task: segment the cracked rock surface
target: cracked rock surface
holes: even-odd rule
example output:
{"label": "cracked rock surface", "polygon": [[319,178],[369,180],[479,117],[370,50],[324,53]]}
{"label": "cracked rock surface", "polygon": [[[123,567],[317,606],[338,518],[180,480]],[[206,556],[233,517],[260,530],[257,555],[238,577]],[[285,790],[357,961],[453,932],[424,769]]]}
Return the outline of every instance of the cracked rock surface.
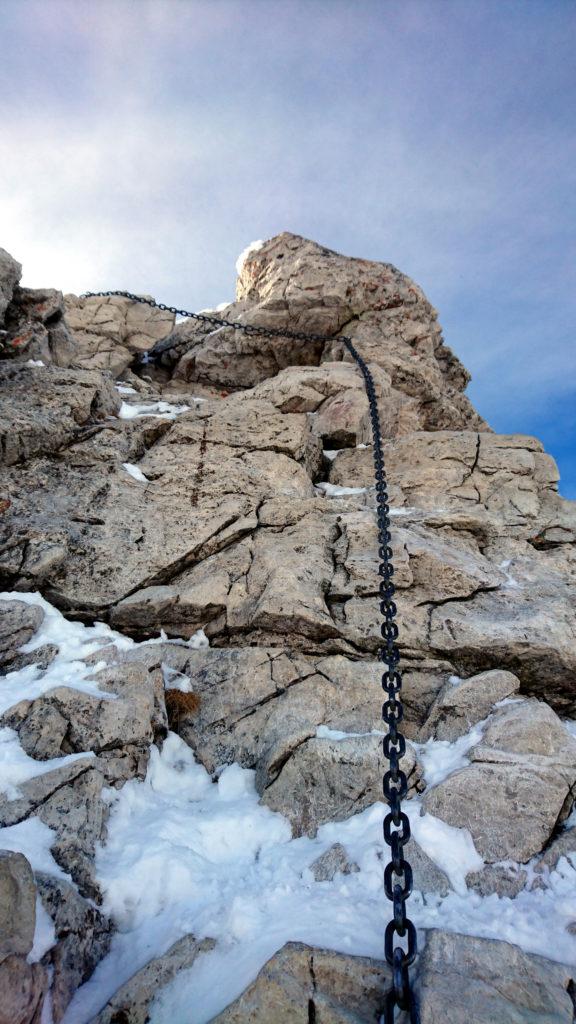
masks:
{"label": "cracked rock surface", "polygon": [[[362,378],[339,336],[348,335],[373,372],[384,437],[404,687],[406,751],[403,761],[413,807],[455,829],[466,830],[484,867],[468,871],[467,885],[482,896],[514,899],[529,886],[544,890],[561,859],[575,857],[576,740],[562,719],[576,717],[575,504],[559,497],[557,466],[535,437],[494,434],[464,394],[470,375],[443,340],[436,312],[417,285],[391,265],[346,257],[286,232],[247,255],[240,272],[236,300],[216,315],[253,326],[327,335],[325,341],[254,335],[191,320],[175,324],[171,314],[121,298],[86,298],[19,287],[21,266],[0,249],[0,327],[6,342],[0,362],[0,590],[0,665],[5,673],[36,665],[40,677],[58,662],[58,643],[30,644],[46,625],[43,609],[17,597],[36,590],[71,620],[107,623],[137,643],[101,646],[89,656],[88,686],[81,692],[61,682],[3,706],[0,728],[39,763],[80,754],[0,794],[0,828],[37,819],[55,833],[51,853],[69,880],[32,870],[14,854],[0,856],[0,915],[9,920],[18,892],[25,910],[0,959],[14,1021],[36,1022],[49,982],[55,1024],[110,946],[113,928],[102,910],[95,854],[106,838],[111,790],[144,778],[154,744],[160,748],[171,725],[215,780],[225,764],[253,769],[260,802],[287,817],[294,837],[316,837],[320,826],[350,818],[381,799],[382,746],[379,584],[370,419]],[[417,968],[423,1024],[433,1024],[449,995],[453,1021],[555,1024],[572,1020],[568,969],[501,942],[431,930]],[[384,963],[291,942],[276,953],[242,995],[214,1019],[220,1022],[295,1021],[336,1024],[376,1019],[390,974]],[[95,1019],[100,1024],[145,1024],[153,994],[212,947],[188,935],[131,977]],[[430,899],[453,893],[453,880],[413,836],[407,849],[417,889]],[[338,842],[311,867],[314,884],[351,881],[362,869]],[[56,942],[40,963],[27,963],[36,896],[53,922]],[[430,751],[455,751],[465,752],[435,779],[428,770]],[[166,711],[165,691],[175,680],[187,685]]]}

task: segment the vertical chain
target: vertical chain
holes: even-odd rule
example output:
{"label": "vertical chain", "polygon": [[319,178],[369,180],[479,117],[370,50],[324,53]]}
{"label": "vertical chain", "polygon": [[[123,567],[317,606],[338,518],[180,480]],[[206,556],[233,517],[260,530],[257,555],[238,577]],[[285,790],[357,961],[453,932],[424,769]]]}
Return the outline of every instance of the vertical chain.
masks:
{"label": "vertical chain", "polygon": [[386,960],[392,969],[392,986],[386,997],[382,1024],[394,1024],[395,1010],[408,1011],[411,1024],[418,1024],[419,1016],[416,999],[410,985],[408,969],[415,959],[417,952],[416,928],[406,914],[406,901],[413,889],[412,869],[402,853],[411,835],[408,816],[401,810],[401,801],[407,797],[408,786],[406,775],[399,765],[406,750],[406,741],[399,728],[404,712],[401,696],[402,676],[399,667],[397,612],[393,574],[390,523],[390,511],[384,461],[383,446],[375,383],[370,369],[349,338],[342,336],[335,337],[246,324],[169,307],[153,300],[122,291],[85,293],[81,298],[119,296],[216,327],[229,327],[247,334],[289,338],[304,341],[342,342],[358,366],[363,376],[369,407],[373,441],[378,537],[380,610],[384,621],[381,626],[382,645],[377,657],[387,667],[382,676],[382,688],[387,697],[382,707],[382,718],[388,730],[383,740],[383,753],[389,765],[383,777],[383,794],[390,808],[383,821],[384,840],[390,848],[390,858],[384,870],[384,891],[392,906],[392,917],[385,929],[384,950]]}

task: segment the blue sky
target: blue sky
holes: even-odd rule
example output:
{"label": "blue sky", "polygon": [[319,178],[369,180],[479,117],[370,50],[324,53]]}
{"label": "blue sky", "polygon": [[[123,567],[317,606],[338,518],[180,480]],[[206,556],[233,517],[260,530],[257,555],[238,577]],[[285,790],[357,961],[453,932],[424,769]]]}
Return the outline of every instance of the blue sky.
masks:
{"label": "blue sky", "polygon": [[212,306],[234,297],[234,259],[250,241],[290,229],[347,254],[391,262],[416,279],[438,310],[446,339],[474,375],[468,394],[496,431],[536,434],[559,462],[562,494],[576,498],[575,198],[576,194],[576,3],[568,0],[281,0],[1,0],[3,50],[0,98],[3,153],[0,169],[0,244],[24,263],[24,284],[76,291],[125,287],[192,310]]}

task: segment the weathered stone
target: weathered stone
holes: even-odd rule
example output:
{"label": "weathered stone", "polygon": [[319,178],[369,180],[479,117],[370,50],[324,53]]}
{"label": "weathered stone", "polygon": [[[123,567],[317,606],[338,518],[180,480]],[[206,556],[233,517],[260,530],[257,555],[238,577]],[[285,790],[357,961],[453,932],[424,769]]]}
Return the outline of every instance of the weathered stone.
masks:
{"label": "weathered stone", "polygon": [[479,854],[489,863],[507,859],[525,862],[541,851],[551,834],[563,810],[570,788],[558,771],[551,767],[534,764],[527,758],[513,763],[475,763],[454,773],[443,782],[426,792],[423,801],[424,810],[457,827],[469,829]]}
{"label": "weathered stone", "polygon": [[13,297],[14,290],[20,279],[22,271],[22,266],[4,249],[0,247],[0,325],[3,325],[3,319],[7,308]]}
{"label": "weathered stone", "polygon": [[263,967],[255,980],[238,999],[213,1019],[212,1024],[269,1024],[274,1020],[283,1024],[304,1024],[313,1020],[320,1024],[359,1024],[378,1019],[383,1009],[383,994],[389,986],[390,979],[389,970],[385,962],[363,957],[351,956],[298,943],[287,943]]}
{"label": "weathered stone", "polygon": [[0,991],[2,998],[0,1005],[0,1024],[40,1024],[40,1019],[43,999],[48,986],[48,980],[44,968],[38,963],[30,964],[23,958],[11,954],[0,963]]}
{"label": "weathered stone", "polygon": [[51,984],[52,1015],[56,1024],[60,1021],[76,989],[90,977],[99,961],[108,953],[111,939],[111,924],[90,902],[83,899],[72,886],[63,880],[44,873],[36,873],[36,881],[42,902],[54,925],[57,941],[49,952],[49,960],[54,972]]}
{"label": "weathered stone", "polygon": [[[369,735],[336,740],[320,737],[304,738],[286,761],[278,760],[268,767],[269,774],[277,777],[263,792],[262,801],[273,810],[282,813],[291,821],[294,835],[314,835],[320,825],[326,822],[345,819],[359,812],[381,798],[381,776],[384,770],[384,759],[381,750],[381,738]],[[419,773],[413,749],[409,747],[400,763],[408,778],[409,791],[419,787]]]}
{"label": "weathered stone", "polygon": [[422,740],[434,735],[435,739],[453,741],[468,732],[470,728],[486,717],[496,703],[515,694],[519,690],[520,682],[512,673],[501,670],[493,670],[470,677],[455,684],[449,683],[443,688],[431,709],[422,731]]}
{"label": "weathered stone", "polygon": [[186,935],[175,943],[163,956],[151,961],[129,979],[115,994],[112,998],[93,1020],[91,1024],[146,1024],[150,1019],[148,1010],[155,997],[172,979],[178,972],[191,967],[199,954],[210,951],[216,945],[212,939],[205,939],[199,942],[191,935]]}
{"label": "weathered stone", "polygon": [[166,718],[161,697],[163,688],[159,666],[151,669],[135,660],[124,659],[121,663],[99,671],[93,678],[100,689],[111,694],[109,698],[100,698],[65,687],[56,688],[32,702],[24,701],[13,706],[4,716],[3,722],[17,730],[21,744],[29,755],[42,760],[87,750],[104,755],[125,749],[146,751],[158,734],[166,734]]}
{"label": "weathered stone", "polygon": [[484,897],[490,896],[495,893],[501,897],[514,898],[524,889],[528,880],[528,872],[519,865],[511,862],[506,862],[502,864],[486,864],[482,870],[469,873],[466,877],[466,885]]}
{"label": "weathered stone", "polygon": [[44,453],[56,452],[79,436],[82,427],[94,424],[108,416],[115,415],[120,407],[119,396],[111,382],[96,373],[58,369],[54,367],[31,367],[12,362],[0,364],[0,381],[4,409],[0,434],[0,463],[11,465]]}
{"label": "weathered stone", "polygon": [[337,873],[341,873],[346,875],[360,871],[358,865],[349,859],[345,848],[341,843],[335,843],[319,857],[310,864],[309,868],[316,882],[328,881],[332,881]]}
{"label": "weathered stone", "polygon": [[1,600],[0,605],[0,666],[4,672],[12,671],[14,661],[21,657],[26,657],[35,662],[37,655],[35,651],[26,656],[19,655],[19,649],[30,641],[39,628],[44,618],[44,613],[40,607],[17,601],[11,601]]}
{"label": "weathered stone", "polygon": [[571,982],[571,968],[525,953],[517,947],[504,942],[433,930],[426,933],[426,943],[419,959],[417,983],[422,1024],[435,1024],[446,1017],[448,1007],[451,1024],[534,1024],[572,1024],[573,1006],[568,990]]}
{"label": "weathered stone", "polygon": [[58,864],[71,875],[81,894],[99,902],[101,897],[95,878],[94,856],[96,843],[104,840],[107,815],[107,807],[101,799],[103,776],[96,768],[88,768],[78,778],[56,790],[37,810],[37,817],[56,832],[55,840],[51,847],[51,853]]}
{"label": "weathered stone", "polygon": [[437,893],[444,896],[452,889],[447,875],[429,857],[412,836],[404,848],[404,857],[412,868],[414,889],[418,890],[423,893]]}
{"label": "weathered stone", "polygon": [[0,823],[2,827],[10,826],[24,820],[32,814],[63,786],[67,785],[78,779],[86,772],[91,770],[95,764],[94,759],[88,755],[51,771],[32,778],[19,784],[18,791],[20,795],[13,799],[9,799],[3,792],[0,796]]}
{"label": "weathered stone", "polygon": [[12,954],[26,956],[32,948],[34,936],[36,913],[36,890],[32,870],[28,861],[21,853],[0,850],[0,962]]}
{"label": "weathered stone", "polygon": [[66,322],[75,342],[72,366],[90,369],[107,370],[117,375],[123,372],[131,363],[135,355],[142,354],[170,333],[174,324],[174,314],[153,308],[145,304],[134,303],[122,297],[99,297],[83,299],[69,293],[65,298]]}

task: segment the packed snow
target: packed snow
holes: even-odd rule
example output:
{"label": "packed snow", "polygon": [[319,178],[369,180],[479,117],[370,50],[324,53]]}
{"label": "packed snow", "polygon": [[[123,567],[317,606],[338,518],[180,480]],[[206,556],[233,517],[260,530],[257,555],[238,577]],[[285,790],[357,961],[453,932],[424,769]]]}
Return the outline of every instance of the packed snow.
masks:
{"label": "packed snow", "polygon": [[264,240],[257,240],[250,243],[240,254],[236,262],[236,271],[238,276],[240,276],[242,272],[244,264],[247,259],[252,253],[260,250],[264,246],[265,242]]}
{"label": "packed snow", "polygon": [[16,731],[8,727],[0,728],[0,793],[10,800],[17,799],[21,794],[19,785],[33,778],[65,766],[72,763],[80,758],[93,757],[93,753],[83,754],[71,754],[58,758],[46,760],[37,760],[29,756],[22,748]]}
{"label": "packed snow", "polygon": [[[107,841],[97,850],[96,868],[104,896],[104,910],[112,916],[118,928],[111,951],[73,999],[62,1024],[86,1024],[127,978],[186,934],[215,938],[217,945],[160,991],[150,1009],[151,1024],[170,1024],[184,1019],[191,1024],[206,1024],[245,989],[269,957],[287,941],[300,941],[354,954],[381,958],[383,929],[390,912],[382,891],[382,824],[385,808],[380,801],[345,821],[323,825],[314,838],[292,838],[288,820],[259,803],[254,772],[235,765],[221,766],[212,779],[179,737],[170,733],[161,751],[153,746],[146,780],[129,782],[120,790],[105,790],[110,816]],[[514,942],[526,950],[569,963],[576,961],[576,937],[566,929],[576,920],[576,855],[561,858],[555,870],[544,875],[545,888],[526,887],[514,900],[493,895],[485,899],[465,886],[466,874],[483,866],[468,831],[451,827],[423,811],[419,797],[405,803],[415,838],[435,864],[446,873],[454,889],[446,896],[415,891],[410,900],[410,915],[420,929],[434,927]],[[99,691],[90,676],[99,669],[85,660],[113,642],[120,650],[134,647],[134,642],[100,623],[90,626],[68,621],[37,594],[0,594],[0,598],[41,605],[46,617],[33,639],[23,649],[31,652],[50,642],[60,649],[46,670],[30,665],[9,674],[1,687],[4,708],[63,684],[109,699],[115,695]],[[70,880],[51,856],[54,832],[33,816],[16,825],[0,829],[0,848],[24,852],[34,869]],[[441,740],[415,745],[430,786],[465,764],[471,747],[480,740],[485,722],[451,744]],[[11,729],[0,732],[0,781],[5,791],[12,792],[28,777],[70,761],[70,756],[36,763],[21,750]],[[335,842],[340,842],[360,870],[350,875],[337,874],[332,881],[315,882],[309,866]],[[39,913],[32,957],[39,957],[55,940],[46,915]],[[190,678],[164,665],[165,685],[189,690]],[[204,646],[209,642],[201,629],[191,640],[150,640]],[[341,740],[353,735],[319,726],[318,735]],[[576,824],[576,813],[566,823]]]}
{"label": "packed snow", "polygon": [[354,495],[366,493],[367,488],[363,487],[358,488],[350,487],[345,487],[334,485],[328,482],[321,482],[314,484],[315,488],[323,492],[326,497],[336,497]]}
{"label": "packed snow", "polygon": [[128,463],[122,463],[123,467],[131,477],[140,482],[144,482],[145,483],[149,482],[147,477],[143,473],[136,465]]}
{"label": "packed snow", "polygon": [[115,386],[117,391],[121,394],[127,394],[125,395],[134,394],[138,394],[137,390],[133,387],[121,381],[117,381]]}
{"label": "packed snow", "polygon": [[150,403],[142,403],[128,404],[122,401],[118,416],[120,419],[130,419],[146,417],[155,417],[165,419],[173,420],[179,415],[189,410],[191,407],[185,404],[179,405],[171,404],[165,401],[159,401]]}
{"label": "packed snow", "polygon": [[89,665],[84,661],[103,647],[113,643],[120,649],[127,649],[133,646],[133,641],[114,631],[102,622],[89,627],[82,623],[66,620],[62,614],[37,593],[5,593],[0,593],[0,600],[16,600],[41,607],[45,614],[43,622],[34,637],[19,649],[24,653],[32,652],[46,645],[55,645],[59,652],[44,671],[35,662],[19,670],[10,672],[3,678],[0,690],[0,714],[21,700],[33,700],[52,689],[62,686],[79,690],[102,699],[115,700],[115,694],[101,690],[91,677],[106,665],[104,661]]}
{"label": "packed snow", "polygon": [[487,720],[486,719],[472,727],[468,733],[454,741],[430,739],[424,743],[412,743],[423,767],[426,784],[430,787],[438,784],[459,769],[467,766],[470,762],[467,753],[480,742]]}

